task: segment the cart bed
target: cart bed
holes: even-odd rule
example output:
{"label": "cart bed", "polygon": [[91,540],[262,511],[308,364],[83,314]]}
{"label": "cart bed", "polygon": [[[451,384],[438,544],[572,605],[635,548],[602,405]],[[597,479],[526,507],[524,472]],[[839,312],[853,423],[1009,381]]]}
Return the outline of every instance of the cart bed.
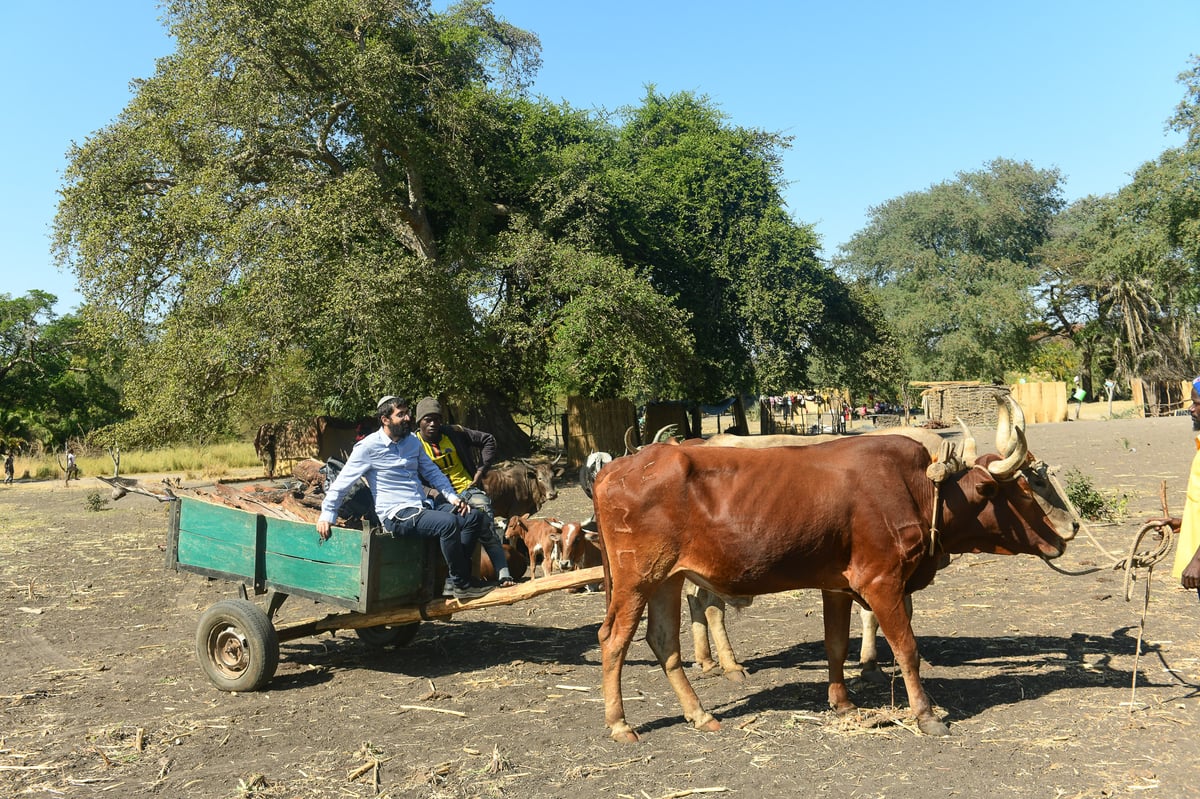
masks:
{"label": "cart bed", "polygon": [[183,496],[172,504],[168,549],[168,568],[244,583],[259,594],[271,591],[303,597],[365,613],[426,601],[434,596],[436,557],[441,557],[433,541],[417,538],[393,538],[334,526],[330,539],[322,542],[312,523],[294,521]]}

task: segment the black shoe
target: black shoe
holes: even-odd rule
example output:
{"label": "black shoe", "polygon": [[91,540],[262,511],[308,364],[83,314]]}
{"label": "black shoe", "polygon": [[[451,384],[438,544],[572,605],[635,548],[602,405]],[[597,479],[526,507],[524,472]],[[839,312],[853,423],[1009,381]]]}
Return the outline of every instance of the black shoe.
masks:
{"label": "black shoe", "polygon": [[454,585],[453,594],[454,598],[460,601],[470,600],[484,596],[492,591],[496,586],[491,584],[478,583],[474,582],[465,586]]}

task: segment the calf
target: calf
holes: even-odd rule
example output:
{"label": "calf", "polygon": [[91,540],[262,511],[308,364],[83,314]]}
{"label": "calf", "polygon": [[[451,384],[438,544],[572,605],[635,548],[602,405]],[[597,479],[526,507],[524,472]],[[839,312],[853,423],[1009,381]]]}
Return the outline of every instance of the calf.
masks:
{"label": "calf", "polygon": [[557,557],[556,551],[557,545],[556,537],[564,525],[556,519],[548,518],[530,518],[528,514],[510,517],[505,530],[504,537],[511,547],[523,550],[527,559],[529,576],[531,580],[536,576],[535,567],[540,563],[542,567],[543,576],[548,576],[552,573]]}
{"label": "calf", "polygon": [[[598,545],[599,533],[593,530],[587,530],[579,522],[567,522],[562,524],[561,530],[551,534],[551,540],[558,544],[558,554],[555,566],[558,571],[569,571],[603,565]],[[598,591],[601,583],[590,583],[582,588],[570,589],[570,592],[589,591]]]}
{"label": "calf", "polygon": [[[502,544],[510,574],[514,580],[520,580],[529,570],[529,564],[527,556],[519,547],[507,543]],[[497,577],[497,573],[486,551],[480,549],[480,578],[486,581],[494,581]]]}

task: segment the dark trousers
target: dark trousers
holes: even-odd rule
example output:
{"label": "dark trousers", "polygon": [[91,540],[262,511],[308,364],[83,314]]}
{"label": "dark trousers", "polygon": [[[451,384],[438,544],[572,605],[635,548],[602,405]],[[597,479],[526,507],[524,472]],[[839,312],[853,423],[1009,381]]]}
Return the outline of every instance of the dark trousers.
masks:
{"label": "dark trousers", "polygon": [[478,528],[481,515],[473,511],[465,517],[447,511],[422,509],[411,516],[404,515],[409,511],[401,512],[401,519],[383,519],[383,529],[395,536],[418,536],[438,539],[443,556],[448,566],[451,580],[456,586],[467,586],[472,578],[469,556],[479,536]]}
{"label": "dark trousers", "polygon": [[[479,536],[478,541],[493,565],[496,574],[507,568],[506,555],[495,525],[491,501],[485,492],[477,488],[469,488],[460,493],[460,497],[474,510],[475,514],[482,517],[478,523]],[[448,507],[448,503],[444,506],[439,506],[439,510]]]}

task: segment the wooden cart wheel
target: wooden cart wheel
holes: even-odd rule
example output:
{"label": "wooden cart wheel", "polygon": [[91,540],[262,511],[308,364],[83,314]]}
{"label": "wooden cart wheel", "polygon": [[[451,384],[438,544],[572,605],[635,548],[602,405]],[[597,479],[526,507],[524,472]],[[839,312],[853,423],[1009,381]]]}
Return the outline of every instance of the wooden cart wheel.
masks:
{"label": "wooden cart wheel", "polygon": [[225,691],[255,691],[266,685],[274,675],[278,663],[279,645],[277,633],[265,612],[251,601],[237,599],[221,601],[209,607],[201,616],[197,632],[196,649],[201,668],[216,687]]}
{"label": "wooden cart wheel", "polygon": [[356,628],[355,631],[361,640],[373,647],[406,646],[411,643],[417,632],[420,625],[419,621],[407,624],[393,625],[381,625]]}

